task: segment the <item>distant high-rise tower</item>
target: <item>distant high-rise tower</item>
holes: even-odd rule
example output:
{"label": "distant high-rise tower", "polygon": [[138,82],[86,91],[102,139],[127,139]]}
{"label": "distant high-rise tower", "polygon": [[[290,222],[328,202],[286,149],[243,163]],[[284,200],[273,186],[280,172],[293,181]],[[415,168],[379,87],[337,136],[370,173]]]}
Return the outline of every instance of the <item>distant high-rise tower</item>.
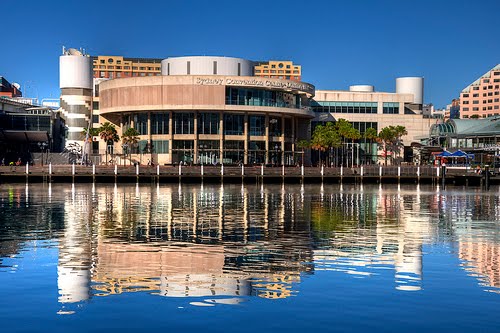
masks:
{"label": "distant high-rise tower", "polygon": [[82,52],[72,48],[67,49],[63,48],[63,55],[60,56],[60,87],[61,91],[60,102],[60,106],[68,128],[68,135],[66,145],[77,142],[83,147],[84,138],[82,132],[88,126],[92,113],[92,87],[93,83],[92,72],[92,62],[90,57]]}

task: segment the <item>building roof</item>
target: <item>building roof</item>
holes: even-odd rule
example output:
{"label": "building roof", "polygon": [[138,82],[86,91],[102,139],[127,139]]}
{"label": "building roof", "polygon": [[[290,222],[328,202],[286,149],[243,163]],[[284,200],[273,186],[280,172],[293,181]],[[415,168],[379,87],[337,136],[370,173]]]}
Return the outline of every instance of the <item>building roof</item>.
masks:
{"label": "building roof", "polygon": [[500,70],[500,64],[497,64],[497,65],[484,74],[476,80],[470,84],[465,88],[462,91],[462,93],[466,93],[470,92],[470,88],[473,86],[476,86],[480,84],[480,80],[484,78],[488,78],[491,76],[491,72],[496,70]]}
{"label": "building roof", "polygon": [[500,135],[500,116],[492,117],[480,119],[451,119],[447,122],[443,124],[436,124],[431,127],[431,136],[446,136],[449,134],[453,134],[457,136],[473,136],[496,135]]}

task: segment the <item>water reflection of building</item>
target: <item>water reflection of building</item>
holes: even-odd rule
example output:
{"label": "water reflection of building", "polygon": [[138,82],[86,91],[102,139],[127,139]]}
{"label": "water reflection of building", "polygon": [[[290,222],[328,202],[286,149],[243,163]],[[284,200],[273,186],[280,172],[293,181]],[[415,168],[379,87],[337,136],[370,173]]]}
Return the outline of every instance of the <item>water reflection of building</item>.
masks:
{"label": "water reflection of building", "polygon": [[[319,228],[331,234],[329,244],[324,244],[314,253],[315,263],[315,270],[335,270],[359,276],[368,276],[378,273],[381,267],[393,267],[395,274],[396,289],[409,291],[421,289],[422,277],[422,246],[425,240],[429,238],[432,233],[430,218],[413,212],[420,212],[420,196],[413,193],[397,193],[385,192],[381,190],[378,197],[372,193],[367,195],[361,192],[343,193],[332,193],[329,198],[322,198],[333,205],[319,209],[331,210],[323,215],[323,225]],[[328,221],[336,218],[344,220],[335,222],[333,228],[328,228]]]}
{"label": "water reflection of building", "polygon": [[459,258],[467,262],[465,266],[466,271],[478,279],[481,285],[486,287],[488,291],[500,293],[500,245],[487,240],[477,240],[473,241],[461,240],[459,243]]}
{"label": "water reflection of building", "polygon": [[240,296],[253,295],[270,298],[284,298],[294,294],[294,284],[300,281],[300,273],[311,271],[311,249],[308,226],[295,224],[293,216],[301,209],[298,200],[282,191],[277,193],[263,192],[250,192],[245,189],[189,187],[177,190],[172,187],[144,189],[114,188],[99,188],[90,199],[87,190],[73,192],[67,199],[67,229],[60,245],[59,277],[60,302],[80,302],[91,296],[102,296],[126,292],[145,291],[164,296],[182,297],[205,296]]}
{"label": "water reflection of building", "polygon": [[92,213],[92,203],[88,193],[74,193],[74,187],[72,192],[65,192],[65,215],[64,219],[65,225],[64,233],[59,242],[58,286],[60,303],[72,303],[87,300],[90,296],[90,283],[92,259],[91,239],[92,239],[91,223]]}

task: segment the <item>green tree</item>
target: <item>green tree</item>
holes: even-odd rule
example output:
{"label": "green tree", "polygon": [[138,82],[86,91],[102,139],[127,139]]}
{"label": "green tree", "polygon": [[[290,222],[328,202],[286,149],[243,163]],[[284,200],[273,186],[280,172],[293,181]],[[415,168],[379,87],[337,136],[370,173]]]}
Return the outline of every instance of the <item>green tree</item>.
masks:
{"label": "green tree", "polygon": [[378,135],[378,137],[379,141],[382,146],[384,152],[385,164],[386,166],[387,164],[387,156],[389,151],[392,151],[392,146],[394,141],[396,137],[395,132],[393,128],[393,126],[390,126],[382,128]]}
{"label": "green tree", "polygon": [[331,154],[330,148],[336,148],[341,146],[341,139],[336,127],[334,123],[329,122],[324,125],[318,125],[315,129],[312,136],[311,143],[311,148],[319,151],[320,158],[321,162],[321,152],[327,151]]}
{"label": "green tree", "polygon": [[[98,129],[100,138],[106,143],[106,166],[108,163],[108,146],[112,147],[114,143],[119,141],[120,138],[114,125],[109,122],[104,122]],[[113,151],[111,151],[111,154],[113,154]]]}
{"label": "green tree", "polygon": [[[368,140],[369,146],[368,146],[370,150],[370,154],[371,156],[372,149],[372,145],[374,141],[378,139],[377,131],[373,128],[369,127],[371,128],[367,128],[363,135],[365,139],[365,143],[366,145],[366,140]],[[365,154],[366,156],[366,153]],[[365,160],[366,162],[366,159]]]}
{"label": "green tree", "polygon": [[[82,132],[82,133],[84,140],[86,139],[89,141],[87,142],[92,142],[94,137],[99,135],[99,129],[97,128],[84,128]],[[87,130],[88,132],[88,140],[87,138]]]}
{"label": "green tree", "polygon": [[345,148],[346,139],[348,139],[350,134],[354,129],[352,123],[344,119],[340,118],[335,122],[335,126],[341,139],[341,144],[342,150],[341,157],[341,163],[343,166],[344,162]]}
{"label": "green tree", "polygon": [[407,130],[406,130],[405,126],[399,125],[395,126],[393,126],[393,130],[395,135],[394,149],[395,151],[398,155],[399,158],[400,156],[400,152],[401,150],[404,146],[402,139],[402,137],[408,134]]}
{"label": "green tree", "polygon": [[[138,145],[139,139],[139,132],[134,128],[128,128],[122,135],[122,143],[124,147],[128,147],[128,152],[132,151],[132,148],[136,147]],[[125,155],[127,152],[126,150]]]}

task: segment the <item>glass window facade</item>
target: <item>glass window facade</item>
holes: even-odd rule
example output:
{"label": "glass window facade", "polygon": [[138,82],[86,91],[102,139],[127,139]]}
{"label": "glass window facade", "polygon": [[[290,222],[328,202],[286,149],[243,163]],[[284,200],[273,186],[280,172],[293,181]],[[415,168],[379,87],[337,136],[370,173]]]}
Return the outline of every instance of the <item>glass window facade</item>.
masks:
{"label": "glass window facade", "polygon": [[269,136],[281,136],[282,132],[282,119],[279,117],[270,117],[269,120]]}
{"label": "glass window facade", "polygon": [[243,115],[231,114],[225,114],[224,117],[224,134],[227,135],[243,135],[244,133],[244,117]]}
{"label": "glass window facade", "polygon": [[244,150],[244,141],[240,140],[225,140],[224,143],[224,150]]}
{"label": "glass window facade", "polygon": [[219,156],[220,140],[198,140],[198,163],[205,164],[215,164],[219,161]]}
{"label": "glass window facade", "polygon": [[133,116],[134,122],[134,128],[138,131],[139,135],[147,135],[148,133],[147,129],[148,121],[148,114],[146,113],[139,113],[141,114],[136,114]]}
{"label": "glass window facade", "polygon": [[217,113],[199,113],[198,116],[198,124],[197,122],[198,130],[198,134],[219,134],[220,120],[219,114]]}
{"label": "glass window facade", "polygon": [[372,128],[376,130],[378,134],[378,123],[376,122],[351,122],[354,128],[358,130],[362,136],[365,133],[368,128]]}
{"label": "glass window facade", "polygon": [[395,102],[384,102],[383,105],[383,113],[386,114],[399,114],[399,103]]}
{"label": "glass window facade", "polygon": [[250,135],[255,136],[264,136],[265,134],[265,116],[249,116],[249,129]]}
{"label": "glass window facade", "polygon": [[194,147],[194,141],[192,140],[173,140],[173,149],[182,150],[192,150]]}
{"label": "glass window facade", "polygon": [[151,134],[169,134],[169,113],[167,112],[153,112],[155,113],[151,113]]}
{"label": "glass window facade", "polygon": [[293,108],[302,108],[302,99],[300,95],[284,92],[259,89],[232,87],[226,87],[226,105],[239,105],[262,106]]}
{"label": "glass window facade", "polygon": [[174,113],[174,134],[194,134],[194,113]]}
{"label": "glass window facade", "polygon": [[378,110],[377,103],[375,102],[344,102],[314,101],[311,106],[313,111],[316,112],[342,113],[361,113],[376,114]]}
{"label": "glass window facade", "polygon": [[168,154],[169,152],[169,141],[167,140],[153,140],[152,143],[154,148],[154,152],[156,153],[163,154]]}
{"label": "glass window facade", "polygon": [[0,115],[0,121],[2,129],[9,130],[32,131],[44,131],[51,132],[51,125],[49,116],[24,115]]}

